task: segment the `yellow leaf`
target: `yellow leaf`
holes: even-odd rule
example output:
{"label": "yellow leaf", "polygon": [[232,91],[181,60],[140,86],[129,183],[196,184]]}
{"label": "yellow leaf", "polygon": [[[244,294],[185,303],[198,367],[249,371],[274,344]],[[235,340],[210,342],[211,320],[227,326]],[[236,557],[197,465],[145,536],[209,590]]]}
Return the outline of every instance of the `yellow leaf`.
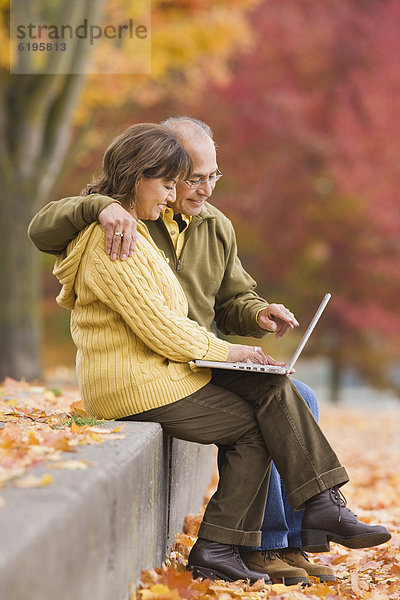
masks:
{"label": "yellow leaf", "polygon": [[70,429],[73,433],[83,433],[84,429],[78,425],[73,421],[71,424]]}
{"label": "yellow leaf", "polygon": [[100,443],[104,442],[104,439],[97,434],[95,433],[90,433],[88,437],[91,440]]}
{"label": "yellow leaf", "polygon": [[230,594],[226,592],[221,592],[223,593],[218,594],[218,600],[232,600],[233,596]]}
{"label": "yellow leaf", "polygon": [[53,442],[52,446],[55,450],[59,450],[65,452],[72,452],[76,451],[72,448],[68,439],[66,436],[63,436]]}
{"label": "yellow leaf", "polygon": [[13,398],[7,401],[7,405],[12,407],[16,407],[18,403],[18,399],[17,398]]}
{"label": "yellow leaf", "polygon": [[52,475],[48,473],[44,473],[41,477],[37,477],[33,475],[29,475],[15,482],[15,485],[20,488],[32,488],[43,487],[47,486],[52,483],[54,479]]}
{"label": "yellow leaf", "polygon": [[29,433],[29,444],[32,445],[39,445],[40,443],[39,439],[37,437],[34,432],[35,431],[30,430]]}
{"label": "yellow leaf", "polygon": [[171,594],[171,590],[165,585],[161,584],[152,585],[150,589],[145,589],[140,591],[140,596],[142,600],[150,600],[156,598],[160,598],[168,596]]}
{"label": "yellow leaf", "polygon": [[251,587],[251,591],[257,592],[258,591],[265,589],[266,587],[265,581],[262,579],[258,579]]}

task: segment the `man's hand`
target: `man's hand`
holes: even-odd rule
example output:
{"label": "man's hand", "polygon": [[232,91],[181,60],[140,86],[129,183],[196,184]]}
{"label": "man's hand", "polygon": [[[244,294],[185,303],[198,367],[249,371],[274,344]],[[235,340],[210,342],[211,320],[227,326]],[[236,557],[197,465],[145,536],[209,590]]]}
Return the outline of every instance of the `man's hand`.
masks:
{"label": "man's hand", "polygon": [[295,327],[299,326],[299,324],[292,313],[283,305],[274,303],[269,305],[258,314],[257,321],[259,326],[268,331],[275,332],[275,338],[278,342],[284,335]]}
{"label": "man's hand", "polygon": [[126,260],[127,257],[133,255],[138,239],[138,235],[136,230],[137,222],[120,204],[113,202],[100,212],[99,217],[99,221],[106,231],[106,253],[110,255],[111,260],[117,260],[119,247],[122,242],[119,254],[120,260]]}

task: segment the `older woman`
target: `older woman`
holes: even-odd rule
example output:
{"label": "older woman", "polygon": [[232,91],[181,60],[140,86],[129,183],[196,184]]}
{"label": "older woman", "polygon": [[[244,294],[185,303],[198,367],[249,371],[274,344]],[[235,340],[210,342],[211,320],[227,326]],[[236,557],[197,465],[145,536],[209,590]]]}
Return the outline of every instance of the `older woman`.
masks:
{"label": "older woman", "polygon": [[[304,534],[312,546],[327,549],[330,539],[354,548],[374,545],[390,539],[390,535],[384,527],[364,525],[344,505],[336,489],[349,479],[303,400],[287,376],[270,375],[271,386],[257,386],[261,374],[254,374],[251,389],[243,391],[243,396],[209,383],[212,375],[208,369],[197,370],[191,361],[202,358],[220,361],[246,360],[265,363],[267,359],[259,348],[228,344],[187,318],[187,303],[183,291],[160,250],[156,247],[144,224],[138,223],[140,239],[135,254],[123,262],[111,262],[104,250],[105,232],[99,224],[93,224],[81,232],[56,262],[54,272],[63,286],[57,302],[72,310],[71,331],[77,349],[77,370],[84,406],[90,415],[108,419],[123,418],[161,423],[166,432],[178,438],[206,444],[219,443],[229,447],[217,490],[207,507],[197,541],[189,557],[189,564],[194,574],[231,580],[247,578],[251,581],[269,576],[248,569],[240,557],[238,546],[258,546],[268,486],[268,467],[272,457],[283,478],[294,508],[306,507],[303,523]],[[176,181],[190,177],[191,159],[175,137],[158,125],[142,124],[130,127],[112,142],[104,156],[102,174],[88,186],[86,193],[105,194],[119,200],[136,219],[157,219],[167,202],[174,202]],[[306,572],[298,581],[307,581]]]}

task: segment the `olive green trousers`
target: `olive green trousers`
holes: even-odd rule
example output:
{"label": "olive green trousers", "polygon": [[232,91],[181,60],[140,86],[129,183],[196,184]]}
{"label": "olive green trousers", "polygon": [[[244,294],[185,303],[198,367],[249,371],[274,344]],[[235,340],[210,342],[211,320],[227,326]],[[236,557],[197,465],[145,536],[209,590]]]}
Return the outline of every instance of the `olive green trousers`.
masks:
{"label": "olive green trousers", "polygon": [[273,460],[282,478],[294,510],[302,508],[307,499],[335,485],[341,486],[349,480],[347,474],[325,437],[307,405],[288,376],[238,372],[214,369],[212,381],[197,392],[179,401],[125,418],[129,420],[158,422],[168,434],[179,439],[205,444],[220,444],[228,447],[217,490],[208,503],[198,536],[217,542],[235,545],[259,546],[261,537],[260,528],[262,524],[267,496],[271,460]]}

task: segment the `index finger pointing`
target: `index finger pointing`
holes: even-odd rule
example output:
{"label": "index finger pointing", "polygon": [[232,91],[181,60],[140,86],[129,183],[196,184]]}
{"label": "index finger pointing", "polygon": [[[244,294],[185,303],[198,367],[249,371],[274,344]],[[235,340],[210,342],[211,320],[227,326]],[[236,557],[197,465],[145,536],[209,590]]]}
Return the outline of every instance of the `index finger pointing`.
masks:
{"label": "index finger pointing", "polygon": [[289,323],[293,324],[294,326],[298,326],[299,324],[294,315],[294,314],[284,307],[283,307],[279,309],[278,310],[276,316],[277,316],[286,322]]}

